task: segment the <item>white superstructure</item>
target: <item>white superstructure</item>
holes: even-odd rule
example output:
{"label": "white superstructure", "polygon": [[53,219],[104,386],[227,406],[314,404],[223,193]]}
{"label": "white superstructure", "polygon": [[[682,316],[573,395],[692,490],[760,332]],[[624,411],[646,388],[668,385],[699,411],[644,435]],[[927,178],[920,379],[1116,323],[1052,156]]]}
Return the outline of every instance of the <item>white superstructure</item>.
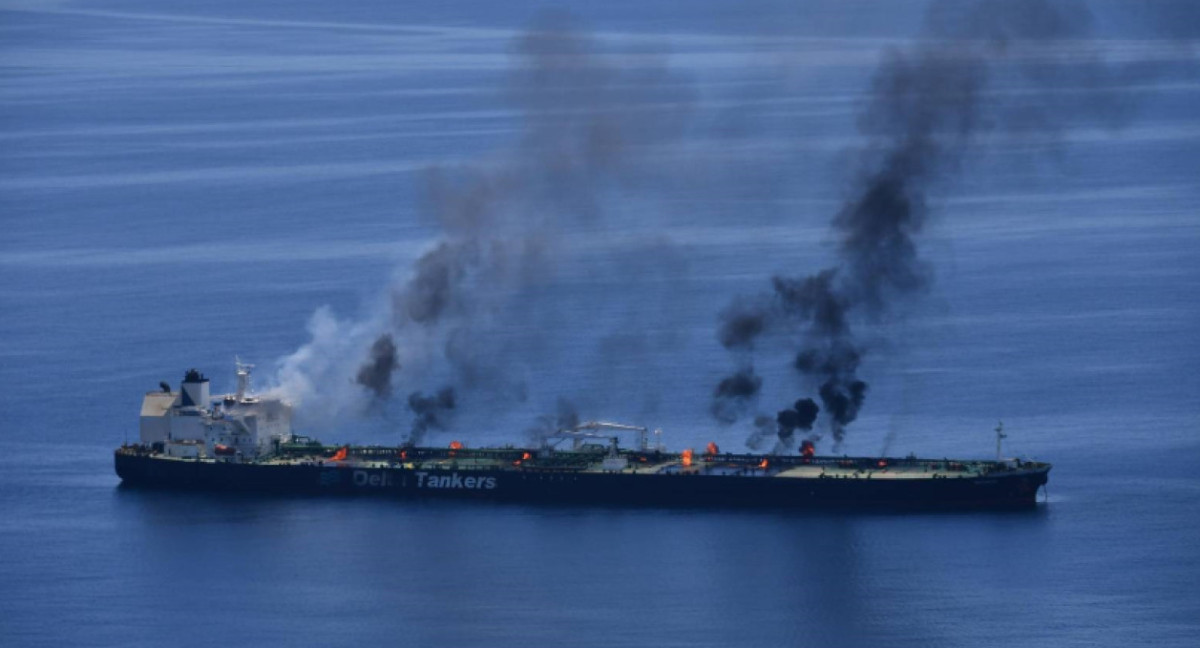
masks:
{"label": "white superstructure", "polygon": [[291,404],[279,399],[255,397],[250,388],[250,371],[253,366],[237,362],[237,392],[216,397],[210,395],[209,380],[194,368],[187,371],[178,392],[173,392],[166,383],[161,383],[162,390],[147,393],[143,400],[140,424],[140,439],[142,444],[162,444],[164,453],[178,457],[226,457],[233,460],[258,457],[272,452],[279,444],[291,440]]}

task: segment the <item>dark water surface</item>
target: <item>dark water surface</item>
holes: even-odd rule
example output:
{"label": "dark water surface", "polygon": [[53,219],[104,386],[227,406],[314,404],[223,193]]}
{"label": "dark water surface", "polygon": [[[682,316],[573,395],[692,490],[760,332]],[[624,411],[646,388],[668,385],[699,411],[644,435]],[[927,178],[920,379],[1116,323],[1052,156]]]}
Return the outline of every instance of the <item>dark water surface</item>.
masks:
{"label": "dark water surface", "polygon": [[[225,497],[124,490],[111,470],[111,449],[135,435],[141,393],[195,365],[214,377],[214,391],[231,389],[234,354],[256,361],[265,382],[275,361],[307,341],[306,321],[323,304],[345,319],[362,314],[438,233],[418,209],[422,168],[485,157],[520,140],[520,118],[504,86],[516,39],[535,17],[539,3],[383,3],[335,4],[149,3],[0,3],[0,492],[0,645],[629,645],[729,646],[1194,645],[1200,630],[1200,476],[1200,153],[1200,78],[1174,69],[1134,75],[1115,88],[1063,88],[1063,92],[1138,98],[1117,125],[1074,122],[990,148],[938,192],[922,252],[936,273],[932,290],[883,331],[863,370],[872,392],[844,452],[989,457],[997,418],[1010,430],[1007,452],[1054,462],[1046,504],[1023,514],[915,515],[591,509],[355,500]],[[656,153],[667,172],[604,202],[604,217],[566,233],[553,315],[564,324],[554,359],[523,368],[537,379],[526,408],[464,407],[454,429],[430,442],[520,443],[531,416],[561,393],[580,399],[586,415],[662,426],[669,446],[741,448],[747,430],[714,425],[706,409],[713,384],[731,365],[713,335],[717,314],[733,295],[761,289],[772,272],[813,273],[831,258],[828,220],[842,198],[857,112],[880,50],[918,33],[922,3],[646,3],[571,8],[607,49],[644,53],[670,70],[688,105],[685,146]],[[1096,13],[1097,41],[1113,59],[1194,63],[1195,51],[1159,40],[1154,23],[1125,23],[1105,5]],[[316,431],[328,440],[397,444],[409,422],[389,411],[390,419]],[[681,272],[622,283],[604,264],[666,254]],[[786,358],[763,364],[766,409],[796,396]]]}

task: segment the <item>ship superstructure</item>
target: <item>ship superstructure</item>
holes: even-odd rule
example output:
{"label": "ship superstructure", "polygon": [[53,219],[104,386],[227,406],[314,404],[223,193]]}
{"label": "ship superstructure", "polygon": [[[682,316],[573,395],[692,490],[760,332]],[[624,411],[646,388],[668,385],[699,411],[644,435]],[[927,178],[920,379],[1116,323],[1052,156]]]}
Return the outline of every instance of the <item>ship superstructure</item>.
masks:
{"label": "ship superstructure", "polygon": [[190,459],[217,457],[238,461],[254,460],[277,451],[280,446],[292,440],[292,408],[287,402],[276,398],[260,398],[252,394],[250,387],[252,365],[237,362],[237,392],[211,397],[209,379],[194,368],[186,372],[178,391],[172,391],[167,383],[160,383],[160,390],[147,393],[143,400],[140,419],[140,443],[145,446],[158,449],[167,457]]}

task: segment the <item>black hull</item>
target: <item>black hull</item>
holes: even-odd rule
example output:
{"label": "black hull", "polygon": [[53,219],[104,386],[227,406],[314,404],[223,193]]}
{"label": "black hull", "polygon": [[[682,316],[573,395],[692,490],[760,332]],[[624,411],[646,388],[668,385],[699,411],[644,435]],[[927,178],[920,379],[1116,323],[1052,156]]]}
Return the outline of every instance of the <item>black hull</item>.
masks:
{"label": "black hull", "polygon": [[1024,470],[989,476],[933,479],[794,478],[690,474],[646,474],[488,469],[427,470],[398,467],[357,467],[332,464],[283,465],[182,460],[116,452],[115,470],[124,483],[132,486],[192,490],[313,495],[375,495],[418,498],[463,498],[500,501],[639,506],[819,509],[962,510],[1026,509],[1036,506],[1036,493],[1047,480],[1048,468]]}

